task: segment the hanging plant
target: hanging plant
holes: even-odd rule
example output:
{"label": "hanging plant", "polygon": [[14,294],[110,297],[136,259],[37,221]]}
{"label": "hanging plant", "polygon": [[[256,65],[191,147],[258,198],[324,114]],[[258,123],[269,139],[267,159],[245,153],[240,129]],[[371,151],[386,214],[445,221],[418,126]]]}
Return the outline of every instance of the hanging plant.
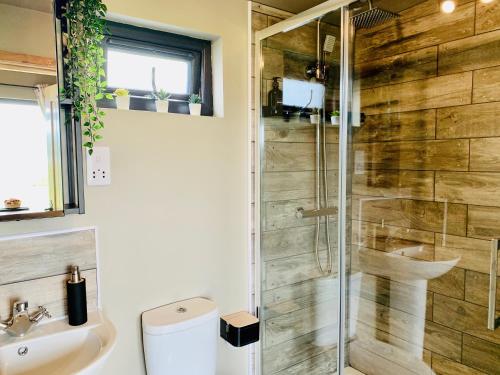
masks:
{"label": "hanging plant", "polygon": [[85,139],[83,146],[87,148],[90,155],[92,155],[95,143],[103,137],[98,133],[104,126],[103,118],[105,114],[97,105],[97,101],[104,98],[113,99],[112,95],[104,92],[106,88],[104,65],[105,60],[102,45],[106,26],[105,17],[107,9],[101,0],[68,0],[64,15],[67,20],[67,28],[66,43],[67,51],[64,61],[66,69],[65,95],[73,100],[73,118],[81,122]]}

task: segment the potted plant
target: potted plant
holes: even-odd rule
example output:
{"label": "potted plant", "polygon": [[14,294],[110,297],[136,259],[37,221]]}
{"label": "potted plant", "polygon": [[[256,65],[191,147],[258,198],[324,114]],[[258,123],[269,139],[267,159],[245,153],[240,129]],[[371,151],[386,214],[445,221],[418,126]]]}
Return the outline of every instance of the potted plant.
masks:
{"label": "potted plant", "polygon": [[310,120],[311,124],[319,124],[320,120],[319,110],[316,108],[314,108],[310,116]]}
{"label": "potted plant", "polygon": [[340,123],[340,112],[338,110],[331,112],[331,124],[334,125],[339,125]]}
{"label": "potted plant", "polygon": [[119,88],[114,91],[117,109],[128,110],[130,105],[130,97],[129,92],[127,89]]}
{"label": "potted plant", "polygon": [[162,112],[167,113],[169,110],[169,99],[172,95],[165,90],[161,89],[157,92],[152,93],[155,100],[155,103],[157,112]]}
{"label": "potted plant", "polygon": [[189,98],[189,106],[190,114],[196,116],[200,116],[201,114],[201,105],[202,101],[200,95],[196,94],[192,94]]}

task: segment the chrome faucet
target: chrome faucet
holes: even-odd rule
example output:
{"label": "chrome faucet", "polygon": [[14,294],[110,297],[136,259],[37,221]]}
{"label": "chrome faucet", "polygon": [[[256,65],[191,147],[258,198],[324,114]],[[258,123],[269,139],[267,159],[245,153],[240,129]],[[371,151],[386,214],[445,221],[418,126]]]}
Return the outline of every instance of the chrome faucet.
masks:
{"label": "chrome faucet", "polygon": [[31,314],[28,311],[28,301],[16,301],[13,306],[12,317],[6,321],[0,321],[0,330],[4,331],[10,335],[16,337],[21,337],[30,331],[32,327],[36,326],[43,318],[51,318],[51,316],[45,307],[39,306],[38,310]]}

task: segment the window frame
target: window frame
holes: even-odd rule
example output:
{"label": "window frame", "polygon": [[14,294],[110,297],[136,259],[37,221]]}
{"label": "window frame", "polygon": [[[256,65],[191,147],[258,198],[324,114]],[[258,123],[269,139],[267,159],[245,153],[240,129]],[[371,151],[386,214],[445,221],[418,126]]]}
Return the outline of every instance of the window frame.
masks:
{"label": "window frame", "polygon": [[[202,115],[213,116],[212,70],[211,61],[211,41],[168,32],[160,31],[111,21],[107,21],[108,32],[103,42],[103,46],[106,60],[108,53],[108,48],[123,50],[138,51],[157,56],[170,56],[184,60],[190,63],[190,74],[188,78],[189,94],[171,94],[169,112],[189,114],[188,100],[191,93],[199,93],[202,98]],[[130,90],[130,109],[137,110],[156,111],[154,100],[150,98],[151,92],[140,90]],[[98,105],[105,108],[116,108],[114,100],[102,99]],[[112,93],[117,87],[108,87],[105,92]],[[105,69],[107,74],[108,67],[106,62]]]}

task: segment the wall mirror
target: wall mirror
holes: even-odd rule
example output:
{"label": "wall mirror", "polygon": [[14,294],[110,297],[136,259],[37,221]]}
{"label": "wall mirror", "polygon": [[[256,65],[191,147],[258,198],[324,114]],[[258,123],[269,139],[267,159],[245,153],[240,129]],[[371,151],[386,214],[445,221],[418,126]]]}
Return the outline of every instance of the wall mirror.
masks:
{"label": "wall mirror", "polygon": [[54,11],[55,7],[52,0],[0,0],[0,221],[62,216],[75,206],[72,171],[74,147],[69,147],[74,142],[68,141],[73,134],[66,129],[64,109],[59,102],[59,92],[60,80],[58,76],[58,57],[60,34],[60,27]]}

